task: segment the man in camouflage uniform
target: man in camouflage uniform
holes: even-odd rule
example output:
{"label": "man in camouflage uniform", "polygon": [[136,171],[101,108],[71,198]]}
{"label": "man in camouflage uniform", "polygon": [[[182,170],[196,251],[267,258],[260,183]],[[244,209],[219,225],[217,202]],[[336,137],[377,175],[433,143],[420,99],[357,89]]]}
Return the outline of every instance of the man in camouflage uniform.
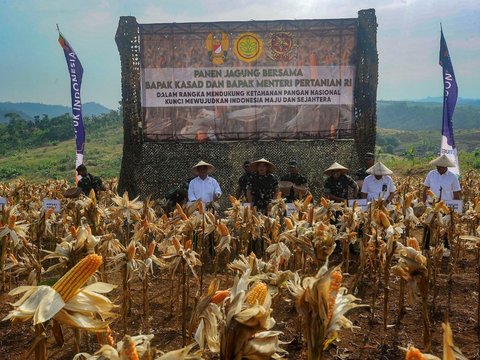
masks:
{"label": "man in camouflage uniform", "polygon": [[277,197],[278,189],[278,178],[272,173],[275,171],[276,167],[266,159],[263,158],[251,163],[251,169],[256,172],[252,177],[247,189],[247,200],[255,206],[259,212],[267,214],[270,202]]}
{"label": "man in camouflage uniform", "polygon": [[238,183],[238,187],[236,193],[236,198],[239,199],[242,197],[246,199],[247,197],[247,187],[251,180],[253,176],[253,172],[251,170],[251,162],[247,160],[246,160],[243,165],[244,171],[245,171],[243,175],[239,178]]}
{"label": "man in camouflage uniform", "polygon": [[88,196],[91,190],[93,189],[96,195],[101,189],[102,191],[106,190],[100,177],[93,175],[87,172],[86,166],[82,164],[77,167],[77,172],[81,177],[81,178],[77,185],[81,189],[84,194]]}
{"label": "man in camouflage uniform", "polygon": [[[348,168],[345,167],[336,162],[323,172],[328,176],[324,184],[324,194],[327,199],[332,200],[336,202],[342,202],[350,198],[357,198],[358,192],[358,186],[356,182],[348,175],[345,173],[348,172]],[[352,197],[349,197],[349,188],[353,189],[352,190]]]}
{"label": "man in camouflage uniform", "polygon": [[[298,186],[307,186],[307,179],[299,173],[298,165],[297,161],[293,160],[289,162],[289,174],[283,176],[280,180],[283,181],[287,181],[292,183]],[[293,186],[292,186],[288,195],[285,202],[292,202],[298,199],[298,193],[295,192]]]}

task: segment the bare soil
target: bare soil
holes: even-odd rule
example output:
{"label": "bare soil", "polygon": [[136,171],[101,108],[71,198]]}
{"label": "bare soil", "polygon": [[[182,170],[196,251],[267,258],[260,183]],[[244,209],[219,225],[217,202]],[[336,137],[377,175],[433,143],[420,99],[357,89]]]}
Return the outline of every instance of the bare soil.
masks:
{"label": "bare soil", "polygon": [[[353,331],[342,330],[339,335],[340,340],[333,343],[326,351],[325,359],[403,359],[405,355],[397,346],[406,347],[410,344],[423,349],[423,320],[420,303],[410,307],[405,303],[404,311],[399,315],[399,279],[393,275],[391,277],[388,308],[387,329],[383,329],[384,284],[379,284],[374,308],[363,308],[355,309],[346,315],[358,327]],[[434,306],[430,306],[430,320],[432,336],[432,354],[442,358],[442,323],[448,315],[456,344],[468,359],[480,359],[480,330],[478,326],[479,276],[478,260],[474,250],[470,250],[457,264],[449,282],[450,265],[446,259],[442,265],[442,270],[437,279],[438,294]],[[154,336],[152,345],[164,351],[168,351],[182,347],[182,324],[181,301],[175,296],[177,289],[175,285],[173,300],[170,296],[171,287],[169,279],[157,269],[156,278],[152,279],[149,293],[151,317],[151,332]],[[290,295],[284,290],[280,296],[274,299],[272,316],[277,321],[273,330],[284,331],[281,340],[289,342],[285,347],[289,352],[288,359],[306,359],[304,341],[301,336],[301,324]],[[0,359],[19,359],[24,357],[34,338],[34,333],[31,322],[14,326],[3,320],[0,324]],[[145,325],[142,321],[142,299],[141,284],[139,280],[132,285],[132,312],[128,319],[128,334],[135,335],[145,332]],[[51,332],[47,330],[49,358],[54,359],[71,359],[75,353],[73,343],[73,331],[64,329],[65,345],[60,348],[55,342]],[[355,293],[363,303],[371,305],[375,287],[367,274]],[[80,350],[92,353],[99,349],[95,335],[88,335],[83,337]],[[3,319],[12,307],[7,303],[15,301],[3,291],[0,295],[0,315]],[[115,340],[120,340],[123,336],[122,319],[118,318],[111,324]],[[234,278],[223,271],[220,275],[223,289],[230,286]],[[213,267],[207,264],[205,272],[204,289],[213,277]],[[121,303],[120,292],[118,287],[108,296],[117,304]],[[186,320],[188,324],[194,299],[190,297]],[[207,352],[205,359],[218,359],[218,356]],[[345,285],[349,285],[353,277],[345,274]],[[192,280],[190,294],[194,294],[195,286]],[[120,284],[120,277],[114,277],[115,283]],[[430,304],[432,305],[432,288],[430,294]],[[186,338],[187,345],[192,341]],[[225,269],[225,263],[219,267]],[[334,258],[332,262],[340,262]]]}

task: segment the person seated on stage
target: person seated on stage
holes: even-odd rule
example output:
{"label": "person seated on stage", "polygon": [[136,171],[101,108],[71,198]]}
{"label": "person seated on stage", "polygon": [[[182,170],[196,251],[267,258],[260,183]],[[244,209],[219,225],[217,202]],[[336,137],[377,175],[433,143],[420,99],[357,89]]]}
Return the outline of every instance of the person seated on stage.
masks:
{"label": "person seated on stage", "polygon": [[365,166],[356,171],[355,175],[355,179],[360,189],[362,187],[363,181],[369,174],[367,173],[367,169],[368,169],[374,165],[375,161],[375,157],[373,153],[369,152],[367,152],[364,157],[364,162]]}
{"label": "person seated on stage", "polygon": [[253,175],[253,173],[251,170],[251,162],[247,159],[243,164],[244,174],[239,178],[238,182],[238,186],[235,197],[238,199],[242,199],[241,198],[246,200],[247,196],[247,187]]}
{"label": "person seated on stage", "polygon": [[85,165],[82,164],[77,167],[76,172],[82,177],[78,182],[77,186],[81,189],[84,194],[88,196],[92,188],[97,196],[99,191],[105,191],[106,189],[100,177],[93,175],[87,172],[87,169]]}
{"label": "person seated on stage", "polygon": [[[289,173],[280,178],[281,182],[285,185],[291,182],[290,190],[286,189],[289,193],[285,193],[286,197],[286,202],[292,202],[300,198],[300,196],[307,191],[307,179],[299,173],[298,163],[294,159],[288,163],[289,165]],[[303,192],[298,190],[302,188],[305,190]]]}
{"label": "person seated on stage", "polygon": [[382,199],[387,200],[385,201],[390,202],[393,198],[396,188],[391,177],[390,176],[393,172],[389,169],[381,162],[377,162],[377,163],[367,170],[368,176],[364,180],[361,190],[362,198],[367,198],[367,201]]}
{"label": "person seated on stage", "polygon": [[273,173],[277,167],[264,158],[261,159],[251,163],[251,169],[255,172],[247,188],[247,200],[255,206],[259,212],[266,214],[268,213],[270,202],[277,197],[278,190],[278,182],[277,178]]}
{"label": "person seated on stage", "polygon": [[349,188],[353,189],[352,190],[352,198],[357,198],[358,192],[358,186],[356,182],[350,176],[346,174],[349,170],[349,169],[338,163],[334,162],[331,166],[324,171],[324,174],[328,176],[324,184],[324,196],[328,199],[337,202],[342,202],[350,198],[349,195]]}
{"label": "person seated on stage", "polygon": [[192,169],[192,173],[197,176],[191,180],[188,187],[188,201],[193,202],[200,199],[207,207],[218,200],[222,194],[221,189],[217,181],[212,177],[208,175],[212,174],[216,168],[212,165],[203,161],[199,161]]}
{"label": "person seated on stage", "polygon": [[427,200],[427,190],[431,190],[440,200],[460,200],[461,196],[461,189],[459,181],[455,174],[448,170],[448,167],[455,167],[455,165],[445,154],[431,161],[430,165],[436,166],[436,170],[432,170],[428,173],[424,182],[424,187],[422,197],[424,204]]}

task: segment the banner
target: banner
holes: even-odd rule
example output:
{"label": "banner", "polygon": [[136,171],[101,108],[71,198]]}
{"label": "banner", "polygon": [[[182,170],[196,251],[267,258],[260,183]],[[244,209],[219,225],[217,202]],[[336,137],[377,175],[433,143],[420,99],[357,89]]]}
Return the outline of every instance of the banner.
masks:
{"label": "banner", "polygon": [[441,148],[440,155],[445,154],[456,166],[452,168],[448,169],[459,177],[460,174],[458,156],[454,138],[452,119],[458,95],[458,89],[453,68],[448,48],[441,28],[439,63],[442,67],[443,71],[444,93],[443,106],[442,131]]}
{"label": "banner", "polygon": [[355,19],[345,19],[339,22],[312,20],[204,23],[192,24],[156,24],[140,25],[141,103],[143,110],[143,135],[147,141],[197,141],[236,140],[346,138],[353,138],[353,122],[355,71],[354,61],[357,25]]}
{"label": "banner", "polygon": [[70,77],[71,85],[71,91],[72,113],[73,125],[76,143],[76,168],[83,163],[83,158],[85,142],[85,135],[82,112],[82,106],[80,93],[83,73],[83,68],[74,50],[59,31],[59,36],[58,41],[63,49]]}

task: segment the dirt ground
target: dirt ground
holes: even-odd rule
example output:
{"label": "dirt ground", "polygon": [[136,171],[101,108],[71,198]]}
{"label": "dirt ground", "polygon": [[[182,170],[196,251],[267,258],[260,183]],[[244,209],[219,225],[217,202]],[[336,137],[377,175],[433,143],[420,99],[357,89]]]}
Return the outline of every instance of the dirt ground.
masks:
{"label": "dirt ground", "polygon": [[[383,284],[380,284],[372,318],[372,308],[357,308],[347,314],[357,328],[353,331],[342,330],[339,335],[340,340],[331,345],[326,352],[325,359],[403,359],[404,355],[397,346],[406,347],[410,344],[423,349],[423,323],[420,303],[410,308],[406,303],[404,311],[399,319],[398,313],[399,299],[399,279],[392,274],[390,285],[388,325],[385,333],[383,329],[383,317],[384,295]],[[455,343],[468,359],[480,359],[480,330],[478,326],[478,288],[479,276],[478,261],[475,253],[472,249],[457,264],[449,286],[449,265],[445,259],[437,281],[438,291],[435,307],[430,308],[430,316],[432,336],[432,354],[442,358],[442,323],[447,315],[451,324]],[[156,278],[152,279],[149,296],[151,312],[151,332],[154,336],[152,345],[164,351],[176,349],[182,347],[182,320],[180,308],[181,302],[170,300],[170,282],[165,274],[156,269]],[[282,340],[290,343],[284,346],[289,353],[288,359],[306,359],[305,348],[300,332],[301,324],[290,295],[284,289],[280,297],[274,299],[272,316],[277,321],[273,329],[283,331]],[[9,321],[1,321],[0,326],[0,359],[22,359],[34,339],[33,327],[28,323],[12,327]],[[128,320],[129,335],[135,335],[143,333],[141,284],[138,280],[132,288],[132,313]],[[50,332],[48,335],[48,350],[50,359],[70,359],[74,356],[73,343],[73,334],[69,329],[65,334],[66,344],[62,347],[57,346]],[[374,287],[367,275],[355,293],[362,303],[371,305]],[[99,348],[94,334],[83,338],[81,350],[92,354]],[[12,307],[7,303],[15,300],[2,291],[0,295],[0,315],[2,319]],[[122,320],[118,318],[113,322],[112,327],[115,340],[120,340],[123,335]],[[219,275],[222,283],[221,289],[231,285],[233,278],[224,271]],[[213,269],[207,264],[205,272],[204,288],[212,278]],[[117,304],[121,303],[119,288],[108,296]],[[353,277],[345,273],[345,285],[349,285]],[[205,359],[218,359],[218,356],[207,352]],[[193,302],[191,298],[186,316],[188,321]],[[334,259],[333,263],[338,263],[339,259]],[[193,281],[191,295],[194,291]],[[225,268],[223,263],[219,268]]]}

